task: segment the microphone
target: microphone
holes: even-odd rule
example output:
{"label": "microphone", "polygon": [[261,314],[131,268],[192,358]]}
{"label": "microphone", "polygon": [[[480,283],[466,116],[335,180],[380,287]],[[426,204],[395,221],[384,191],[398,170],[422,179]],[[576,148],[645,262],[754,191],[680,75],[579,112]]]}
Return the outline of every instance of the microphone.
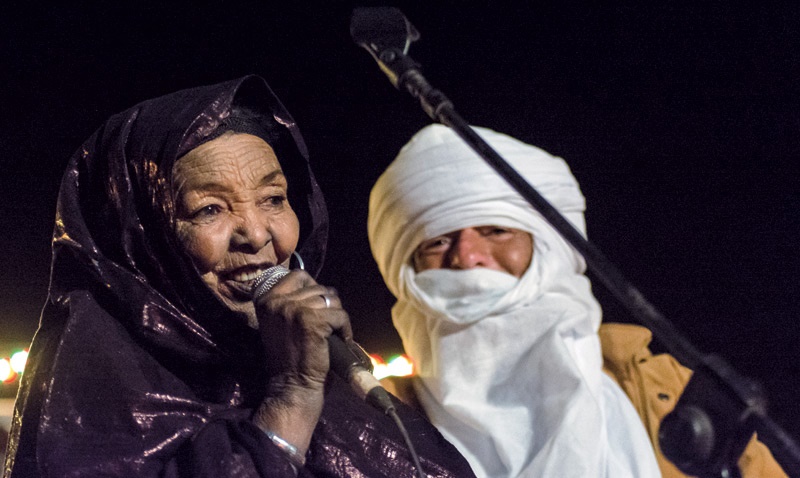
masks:
{"label": "microphone", "polygon": [[[362,399],[387,414],[396,409],[388,393],[371,372],[371,362],[365,351],[356,342],[351,342],[354,347],[349,347],[338,335],[331,335],[327,338],[329,349],[331,370],[350,384],[355,393]],[[265,294],[290,272],[283,266],[277,265],[267,269],[254,280],[251,292],[254,301]]]}
{"label": "microphone", "polygon": [[355,43],[365,48],[374,58],[395,87],[400,89],[403,82],[403,73],[409,69],[415,69],[419,66],[406,56],[411,43],[419,39],[420,35],[416,29],[406,18],[399,9],[392,7],[358,7],[353,10],[350,27],[351,37]]}
{"label": "microphone", "polygon": [[353,41],[367,50],[395,88],[408,91],[413,97],[418,99],[424,111],[434,120],[450,126],[449,120],[454,113],[452,103],[440,90],[433,88],[420,72],[420,65],[407,55],[410,44],[420,38],[420,34],[399,9],[392,7],[358,7],[353,10],[350,29]]}

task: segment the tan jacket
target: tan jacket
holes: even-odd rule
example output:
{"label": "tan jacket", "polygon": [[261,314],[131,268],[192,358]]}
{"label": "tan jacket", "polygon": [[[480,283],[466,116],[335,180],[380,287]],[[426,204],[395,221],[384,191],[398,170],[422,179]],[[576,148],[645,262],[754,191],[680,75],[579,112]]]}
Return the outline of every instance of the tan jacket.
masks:
{"label": "tan jacket", "polygon": [[[658,428],[664,416],[673,410],[692,373],[689,369],[679,364],[675,358],[668,354],[653,355],[648,347],[653,337],[649,330],[637,325],[614,323],[607,323],[602,325],[599,332],[604,362],[604,370],[616,381],[629,397],[641,418],[653,445],[663,478],[682,478],[687,477],[662,455],[658,441]],[[787,476],[775,460],[769,450],[760,442],[754,436],[739,461],[739,465],[743,478],[778,478]]]}
{"label": "tan jacket", "polygon": [[[649,330],[637,325],[614,323],[606,323],[601,326],[599,333],[603,354],[605,372],[611,376],[627,394],[641,418],[650,437],[663,478],[688,478],[663,456],[658,444],[658,431],[661,421],[675,406],[692,373],[689,369],[679,364],[675,358],[667,354],[653,355],[648,347],[653,337]],[[753,436],[739,461],[742,478],[780,478],[787,477],[766,447]],[[406,403],[421,411],[410,378],[390,377],[381,381],[385,388]]]}

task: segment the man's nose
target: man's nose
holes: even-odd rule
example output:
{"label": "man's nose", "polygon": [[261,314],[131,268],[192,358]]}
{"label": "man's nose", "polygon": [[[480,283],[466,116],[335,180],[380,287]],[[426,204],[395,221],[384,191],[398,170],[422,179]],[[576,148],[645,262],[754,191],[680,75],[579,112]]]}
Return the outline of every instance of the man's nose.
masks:
{"label": "man's nose", "polygon": [[453,247],[451,255],[451,267],[455,269],[469,269],[477,267],[488,267],[491,260],[491,255],[488,246],[487,240],[477,230],[468,228],[460,231]]}
{"label": "man's nose", "polygon": [[237,247],[246,247],[251,252],[257,252],[267,244],[271,239],[269,220],[266,213],[257,207],[253,207],[239,213],[237,218],[238,220],[232,238],[233,245]]}

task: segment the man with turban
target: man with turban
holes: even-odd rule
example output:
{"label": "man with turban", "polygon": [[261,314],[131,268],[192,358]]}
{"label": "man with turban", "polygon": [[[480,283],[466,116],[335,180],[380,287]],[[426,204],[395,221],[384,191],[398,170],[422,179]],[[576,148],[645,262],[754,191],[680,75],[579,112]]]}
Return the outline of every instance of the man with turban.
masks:
{"label": "man with turban", "polygon": [[[398,300],[391,313],[404,346],[418,370],[410,388],[396,381],[395,392],[410,401],[417,401],[432,422],[464,454],[479,477],[678,477],[685,476],[659,453],[657,435],[660,421],[674,406],[692,372],[668,355],[652,355],[647,347],[652,337],[647,328],[626,324],[601,324],[601,309],[591,290],[584,260],[552,226],[448,127],[430,124],[415,135],[375,184],[370,197],[368,229],[372,252],[388,288]],[[474,130],[585,236],[584,196],[565,161],[506,135],[475,126]],[[784,476],[766,448],[754,439],[740,461],[745,476]]]}

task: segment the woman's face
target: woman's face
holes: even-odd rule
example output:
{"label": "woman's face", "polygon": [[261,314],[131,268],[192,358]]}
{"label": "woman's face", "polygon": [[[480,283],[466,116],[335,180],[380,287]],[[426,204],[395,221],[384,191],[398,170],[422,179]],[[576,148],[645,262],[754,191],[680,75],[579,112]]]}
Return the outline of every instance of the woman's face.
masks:
{"label": "woman's face", "polygon": [[200,272],[203,280],[210,288],[231,310],[244,313],[250,326],[258,326],[250,290],[251,282],[267,268],[279,264],[287,265],[299,239],[299,221],[287,200],[287,182],[273,149],[262,139],[252,135],[229,132],[192,150],[176,162],[173,173],[178,238]]}

